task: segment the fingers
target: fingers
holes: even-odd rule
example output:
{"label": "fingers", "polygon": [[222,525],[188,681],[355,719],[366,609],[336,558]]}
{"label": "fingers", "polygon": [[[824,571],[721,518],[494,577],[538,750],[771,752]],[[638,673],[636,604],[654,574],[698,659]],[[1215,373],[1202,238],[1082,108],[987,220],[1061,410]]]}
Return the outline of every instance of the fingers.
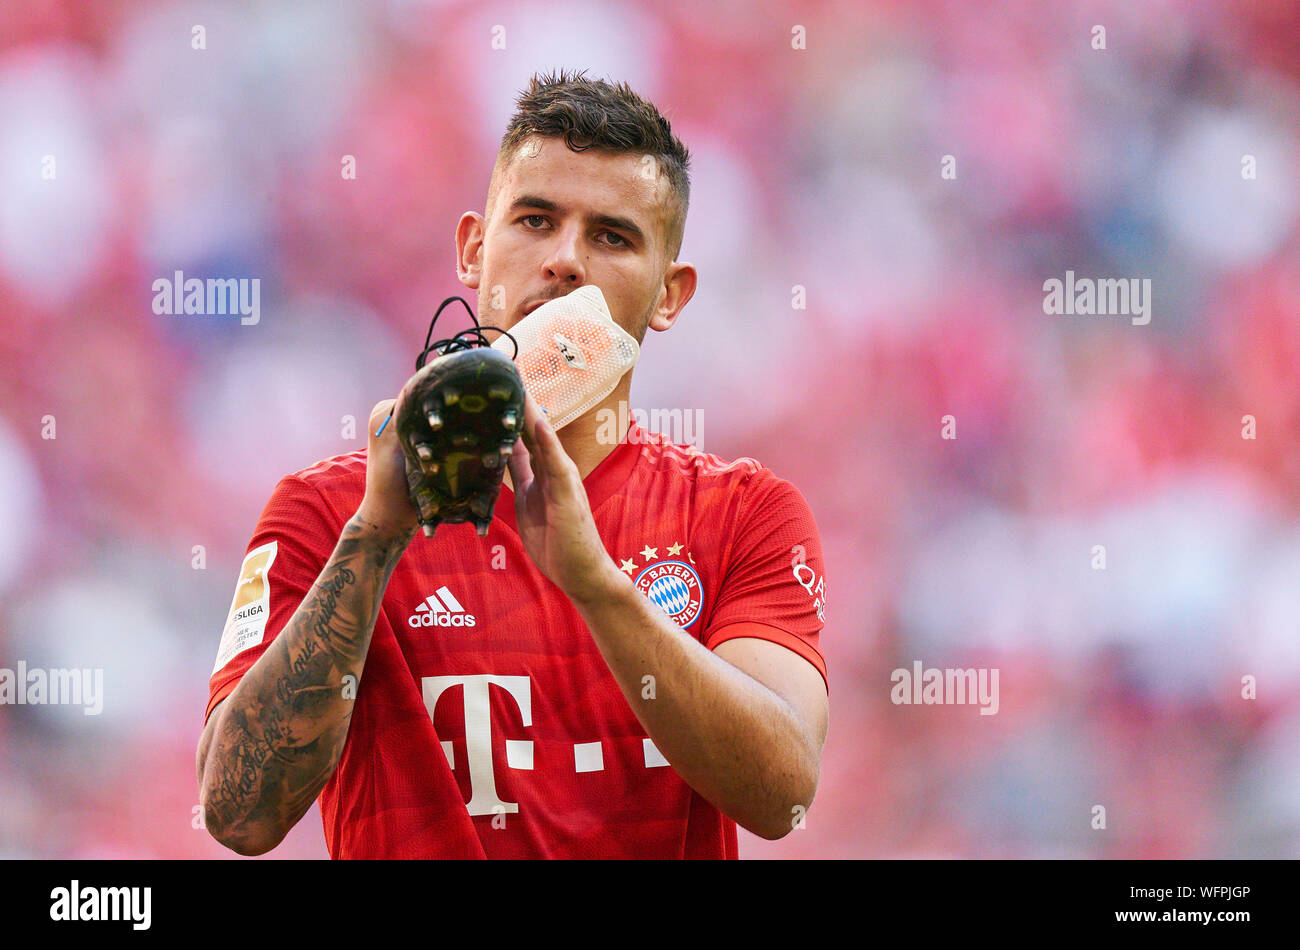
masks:
{"label": "fingers", "polygon": [[[543,465],[541,452],[536,435],[536,429],[538,422],[543,416],[539,406],[531,396],[525,391],[524,416],[523,423],[520,428],[520,440],[517,444],[517,453],[523,458],[512,457],[511,476],[517,493],[521,493],[521,486],[532,483],[535,479],[541,479],[540,484],[544,486],[546,482],[546,471]],[[518,446],[522,446],[523,453],[518,452]],[[516,474],[516,463],[520,474]]]}
{"label": "fingers", "polygon": [[375,404],[368,418],[368,455],[366,465],[366,488],[360,509],[368,522],[394,534],[400,534],[409,531],[414,522],[418,506],[411,501],[403,455],[396,432],[396,425],[389,418],[397,401],[389,399]]}
{"label": "fingers", "polygon": [[520,429],[520,434],[525,446],[530,454],[536,454],[537,446],[534,431],[536,423],[542,414],[535,400],[525,390],[524,415],[523,424]]}
{"label": "fingers", "polygon": [[525,444],[521,441],[516,443],[514,450],[508,460],[508,469],[510,474],[512,489],[518,499],[524,494],[534,478],[531,467],[531,456]]}
{"label": "fingers", "polygon": [[531,397],[526,395],[524,429],[525,443],[534,460],[533,468],[534,474],[543,474],[549,477],[563,477],[572,463],[559,440],[546,415]]}
{"label": "fingers", "polygon": [[395,408],[396,400],[389,399],[379,402],[372,408],[369,419],[369,432],[373,434],[378,433],[381,426],[383,425]]}

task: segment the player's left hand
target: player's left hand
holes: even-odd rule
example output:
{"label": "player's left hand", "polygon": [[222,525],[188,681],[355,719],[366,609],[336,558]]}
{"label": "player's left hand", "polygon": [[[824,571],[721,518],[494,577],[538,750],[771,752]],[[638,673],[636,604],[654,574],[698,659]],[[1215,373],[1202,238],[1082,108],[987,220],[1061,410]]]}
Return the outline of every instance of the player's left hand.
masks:
{"label": "player's left hand", "polygon": [[600,539],[577,466],[568,455],[547,418],[530,395],[526,396],[524,425],[509,466],[515,502],[517,530],[529,556],[541,572],[577,604],[602,595],[617,569]]}

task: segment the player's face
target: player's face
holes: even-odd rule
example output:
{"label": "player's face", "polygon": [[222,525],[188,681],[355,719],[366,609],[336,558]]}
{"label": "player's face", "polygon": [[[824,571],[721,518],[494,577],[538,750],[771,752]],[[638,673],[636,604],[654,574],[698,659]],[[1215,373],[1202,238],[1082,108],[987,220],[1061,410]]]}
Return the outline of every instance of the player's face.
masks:
{"label": "player's face", "polygon": [[512,162],[501,171],[489,219],[472,213],[463,217],[457,234],[462,282],[479,291],[479,318],[484,324],[510,328],[541,304],[590,283],[600,287],[615,321],[640,341],[652,319],[659,330],[663,311],[672,309],[672,318],[686,301],[665,288],[667,216],[670,212],[667,178],[658,175],[653,162],[632,154],[613,154],[593,149],[574,153],[559,139],[535,136],[521,146]]}

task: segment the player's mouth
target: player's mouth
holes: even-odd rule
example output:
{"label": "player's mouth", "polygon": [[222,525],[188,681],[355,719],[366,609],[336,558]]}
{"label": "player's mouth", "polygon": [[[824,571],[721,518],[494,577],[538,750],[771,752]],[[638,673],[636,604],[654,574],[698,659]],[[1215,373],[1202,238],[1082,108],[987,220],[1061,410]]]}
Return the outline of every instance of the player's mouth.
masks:
{"label": "player's mouth", "polygon": [[579,288],[575,287],[557,294],[546,296],[525,304],[522,311],[523,316],[527,316],[543,305],[564,296]]}

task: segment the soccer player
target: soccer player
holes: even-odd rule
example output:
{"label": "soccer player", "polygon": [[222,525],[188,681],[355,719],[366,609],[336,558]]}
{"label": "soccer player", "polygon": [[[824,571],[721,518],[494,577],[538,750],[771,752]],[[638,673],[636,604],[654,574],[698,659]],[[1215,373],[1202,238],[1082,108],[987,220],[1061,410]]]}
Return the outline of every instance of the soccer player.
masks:
{"label": "soccer player", "polygon": [[[797,489],[750,458],[729,463],[631,424],[620,440],[601,437],[599,422],[629,398],[630,372],[602,403],[557,432],[530,397],[486,538],[469,523],[442,524],[431,539],[419,533],[395,425],[380,429],[395,401],[380,402],[371,413],[367,448],[320,462],[279,481],[255,528],[217,658],[197,761],[205,826],[217,840],[243,855],[274,848],[319,796],[328,850],[333,858],[735,858],[737,825],[774,840],[799,827],[817,788],[828,713],[826,670],[818,643],[825,603],[821,547],[810,509]],[[591,283],[602,290],[614,320],[637,340],[672,327],[696,288],[696,269],[678,258],[689,199],[688,154],[658,110],[627,87],[564,73],[533,78],[503,138],[482,214],[466,212],[456,228],[458,279],[479,294],[485,324],[509,330],[539,305]]]}

